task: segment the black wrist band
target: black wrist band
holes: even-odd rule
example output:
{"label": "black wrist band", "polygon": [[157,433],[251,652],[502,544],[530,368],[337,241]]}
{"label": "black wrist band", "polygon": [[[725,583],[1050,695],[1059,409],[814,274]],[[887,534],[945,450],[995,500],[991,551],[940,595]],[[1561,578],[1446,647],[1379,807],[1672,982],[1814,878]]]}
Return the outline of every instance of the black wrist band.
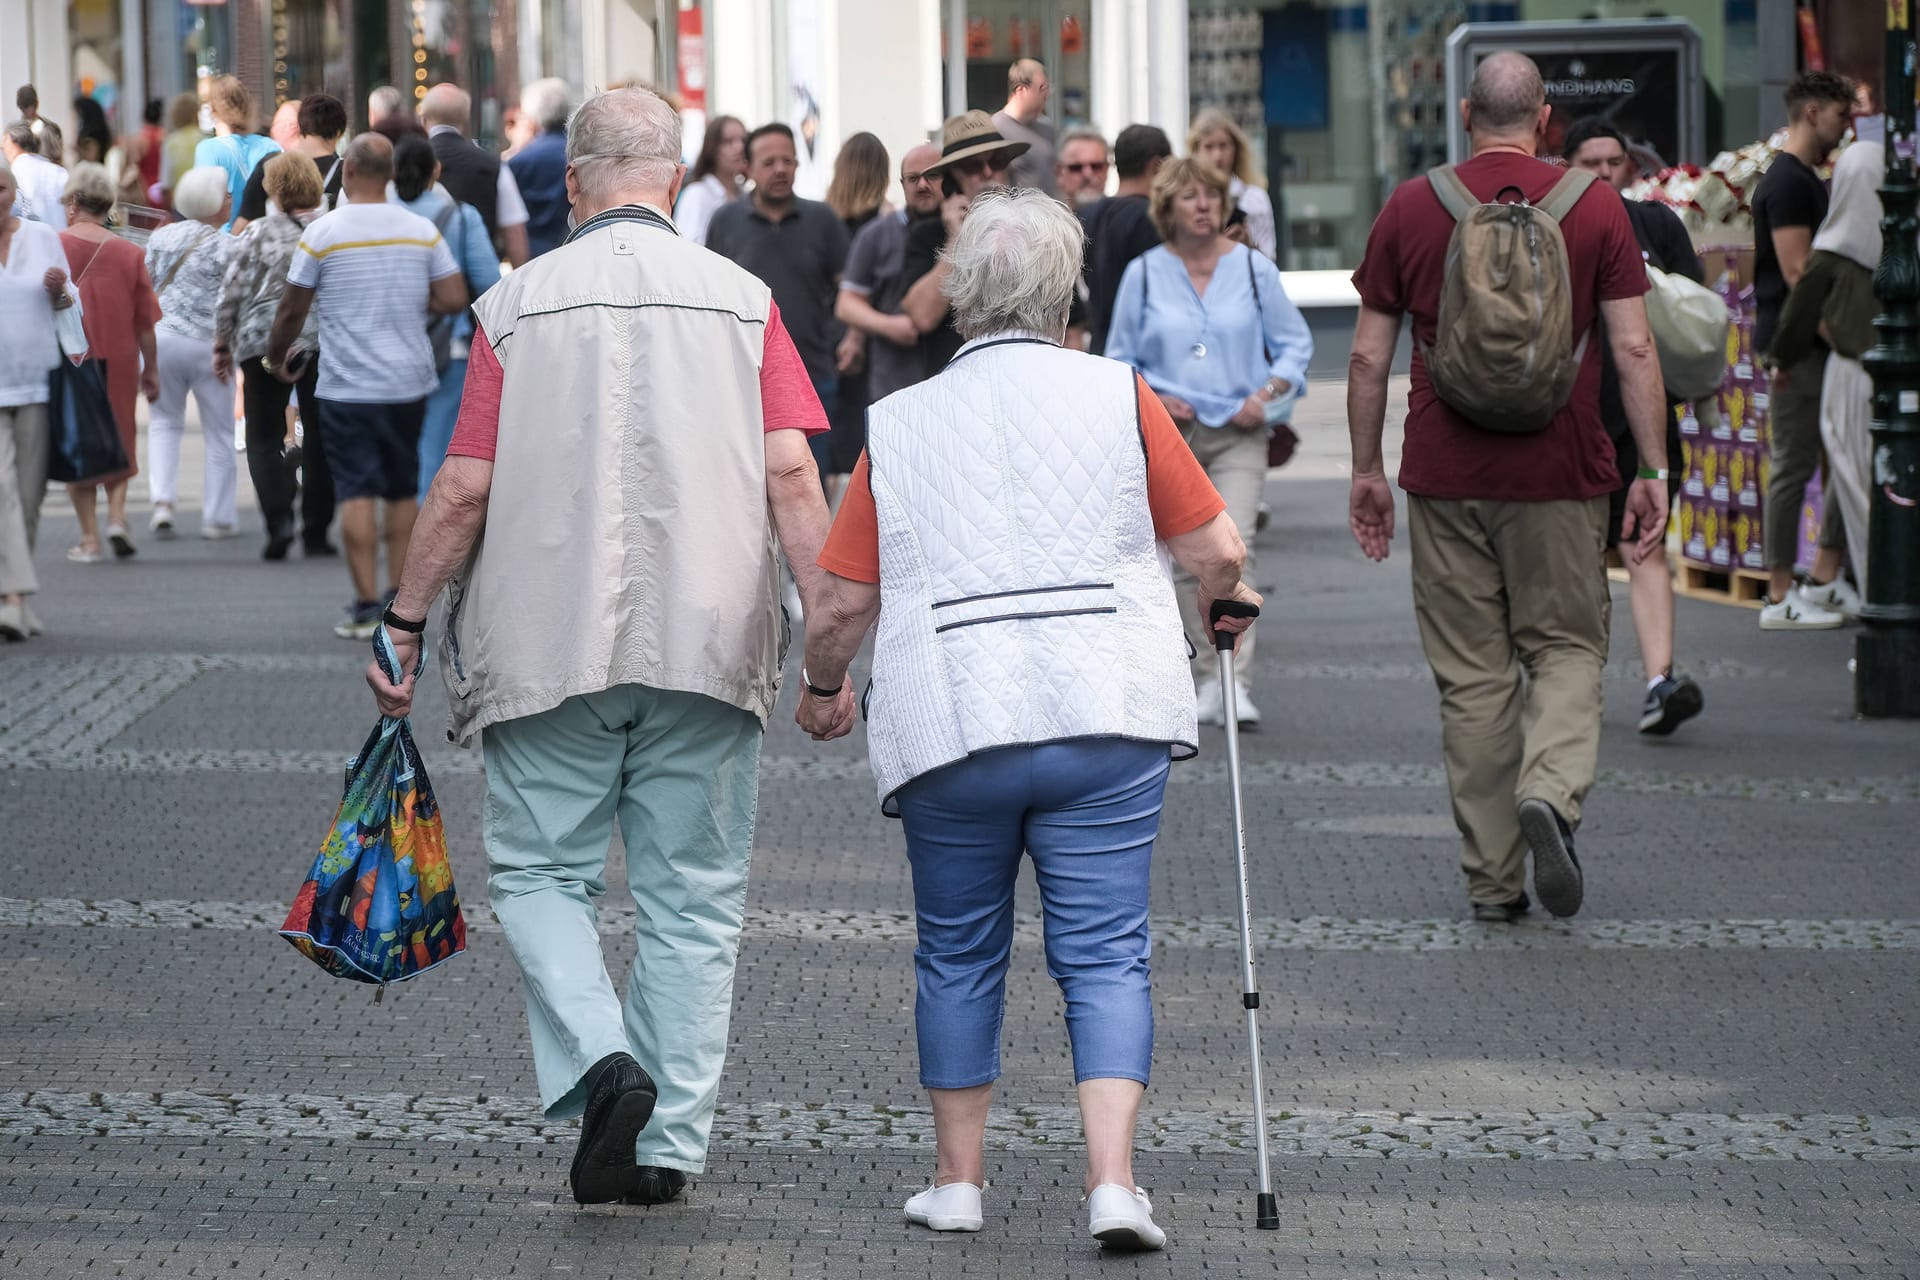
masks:
{"label": "black wrist band", "polygon": [[391,630],[398,631],[413,635],[420,635],[424,633],[426,620],[413,621],[405,619],[396,614],[390,603],[382,614],[382,623]]}
{"label": "black wrist band", "polygon": [[823,689],[812,684],[803,666],[802,674],[804,687],[814,697],[825,700],[835,699],[846,686],[844,676],[842,686],[832,689]]}

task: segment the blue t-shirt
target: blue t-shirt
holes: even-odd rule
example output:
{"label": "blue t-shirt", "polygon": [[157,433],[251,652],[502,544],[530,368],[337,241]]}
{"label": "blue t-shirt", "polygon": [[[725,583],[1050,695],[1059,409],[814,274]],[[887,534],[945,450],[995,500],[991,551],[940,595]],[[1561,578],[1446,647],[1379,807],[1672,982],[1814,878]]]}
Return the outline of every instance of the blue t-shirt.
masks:
{"label": "blue t-shirt", "polygon": [[268,157],[281,151],[281,147],[268,137],[254,134],[234,134],[204,139],[197,144],[194,154],[194,166],[218,166],[227,172],[231,199],[228,221],[222,230],[230,231],[232,222],[240,209],[248,180],[254,169]]}

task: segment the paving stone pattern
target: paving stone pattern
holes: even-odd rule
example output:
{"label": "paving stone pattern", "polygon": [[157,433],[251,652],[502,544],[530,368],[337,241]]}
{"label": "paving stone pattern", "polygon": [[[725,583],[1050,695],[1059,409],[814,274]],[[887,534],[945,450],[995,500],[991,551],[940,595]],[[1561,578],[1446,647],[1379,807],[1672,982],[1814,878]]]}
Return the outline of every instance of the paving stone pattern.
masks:
{"label": "paving stone pattern", "polygon": [[[1079,1134],[1057,991],[1045,976],[1036,899],[1023,883],[989,1155],[986,1231],[942,1238],[903,1225],[898,1204],[931,1174],[931,1130],[912,1045],[911,896],[897,825],[878,816],[862,736],[820,748],[792,728],[790,695],[768,733],[749,914],[712,1161],[683,1204],[654,1209],[573,1206],[564,1181],[576,1127],[538,1114],[517,975],[486,903],[479,758],[440,742],[445,697],[429,678],[416,716],[473,932],[470,954],[372,1005],[367,988],[329,979],[273,935],[338,797],[340,769],[372,724],[362,650],[327,635],[345,588],[337,562],[260,564],[246,542],[147,544],[133,563],[78,568],[53,555],[74,533],[63,503],[51,503],[41,558],[48,637],[0,652],[0,1276],[987,1276],[1083,1274],[1374,1277],[1920,1277],[1919,878],[1912,874],[1920,731],[1849,718],[1849,633],[1761,636],[1748,612],[1681,600],[1679,653],[1707,688],[1708,714],[1665,743],[1632,734],[1642,684],[1620,591],[1601,774],[1581,837],[1590,901],[1579,918],[1490,929],[1467,920],[1439,759],[1434,695],[1413,627],[1403,548],[1384,568],[1363,562],[1344,531],[1343,484],[1276,481],[1261,575],[1276,602],[1254,687],[1267,724],[1243,742],[1279,1232],[1251,1228],[1252,1140],[1219,734],[1174,774],[1154,868],[1157,1055],[1135,1166],[1174,1240],[1165,1255],[1103,1259],[1083,1233]],[[600,913],[612,973],[632,963],[634,916],[615,839]],[[1305,422],[1309,476],[1334,457],[1333,417]]]}

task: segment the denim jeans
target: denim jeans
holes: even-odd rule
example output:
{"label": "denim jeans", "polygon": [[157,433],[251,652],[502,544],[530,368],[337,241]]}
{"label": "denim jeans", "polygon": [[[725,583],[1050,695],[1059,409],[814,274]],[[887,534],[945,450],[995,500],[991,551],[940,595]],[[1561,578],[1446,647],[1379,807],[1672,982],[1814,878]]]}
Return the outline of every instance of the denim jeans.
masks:
{"label": "denim jeans", "polygon": [[1148,1082],[1153,1034],[1149,979],[1148,874],[1170,762],[1168,745],[1113,739],[1087,739],[1054,744],[1009,747],[973,756],[916,778],[899,792],[899,805],[912,869],[918,929],[916,1022],[923,1087],[958,1090],[997,1079],[1005,984],[1014,924],[1014,893],[1023,851],[1032,857],[1042,905],[1048,970],[1063,992],[1077,1081],[1108,1077]]}

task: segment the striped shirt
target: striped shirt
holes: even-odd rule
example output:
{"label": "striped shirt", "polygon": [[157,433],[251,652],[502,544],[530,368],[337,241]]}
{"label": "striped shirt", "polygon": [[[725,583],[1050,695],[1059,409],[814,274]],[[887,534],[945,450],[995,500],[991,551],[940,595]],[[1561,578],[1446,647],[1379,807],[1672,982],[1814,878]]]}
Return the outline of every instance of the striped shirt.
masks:
{"label": "striped shirt", "polygon": [[347,203],[314,221],[302,234],[288,270],[288,284],[315,289],[314,306],[319,316],[320,365],[317,392],[324,399],[361,403],[403,403],[425,397],[439,384],[428,332],[430,283],[460,271],[445,241],[431,221],[398,206],[382,203]]}

